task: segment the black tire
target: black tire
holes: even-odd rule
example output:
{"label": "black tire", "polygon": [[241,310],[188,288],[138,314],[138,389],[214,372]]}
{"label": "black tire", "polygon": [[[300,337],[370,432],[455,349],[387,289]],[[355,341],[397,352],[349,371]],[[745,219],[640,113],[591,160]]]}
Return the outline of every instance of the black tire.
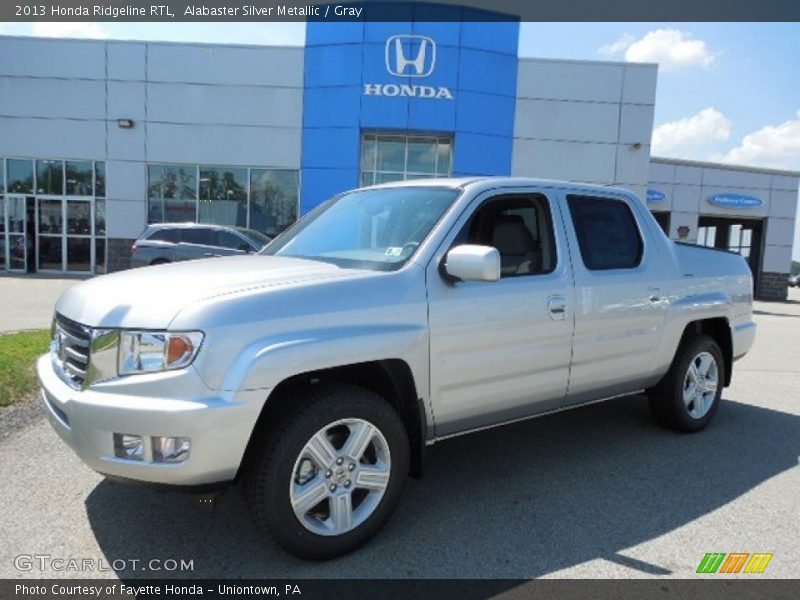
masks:
{"label": "black tire", "polygon": [[[655,420],[663,426],[682,432],[694,432],[702,430],[710,423],[718,409],[725,380],[725,367],[722,353],[717,343],[710,336],[699,335],[681,343],[670,369],[658,385],[648,391],[650,408]],[[709,407],[701,417],[692,416],[689,406],[683,399],[684,387],[690,365],[703,353],[709,353],[716,361],[717,377],[717,388]]]}
{"label": "black tire", "polygon": [[167,264],[171,262],[170,260],[162,258],[158,258],[151,261],[150,266],[154,266],[158,265]]}
{"label": "black tire", "polygon": [[[403,423],[394,408],[382,397],[366,389],[351,384],[318,384],[294,395],[291,399],[283,398],[297,407],[264,430],[263,439],[256,440],[244,472],[244,492],[256,520],[284,550],[300,558],[315,560],[327,560],[350,552],[366,543],[384,526],[396,507],[404,489],[409,471],[409,442]],[[368,422],[379,430],[388,447],[390,457],[389,480],[381,497],[371,514],[358,526],[340,535],[320,535],[306,528],[295,514],[291,504],[290,483],[295,476],[295,465],[308,442],[320,430],[342,419],[360,419]]]}

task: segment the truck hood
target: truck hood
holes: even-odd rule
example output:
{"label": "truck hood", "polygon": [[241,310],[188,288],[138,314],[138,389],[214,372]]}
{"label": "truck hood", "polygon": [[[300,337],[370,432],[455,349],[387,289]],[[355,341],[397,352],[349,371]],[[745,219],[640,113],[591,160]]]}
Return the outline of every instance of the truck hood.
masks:
{"label": "truck hood", "polygon": [[363,271],[342,268],[326,263],[301,259],[256,255],[213,258],[134,269],[91,279],[70,288],[60,297],[56,305],[57,312],[72,320],[94,327],[113,327],[159,329],[166,328],[180,310],[194,302],[222,295],[269,287],[294,285],[329,279],[364,275]]}

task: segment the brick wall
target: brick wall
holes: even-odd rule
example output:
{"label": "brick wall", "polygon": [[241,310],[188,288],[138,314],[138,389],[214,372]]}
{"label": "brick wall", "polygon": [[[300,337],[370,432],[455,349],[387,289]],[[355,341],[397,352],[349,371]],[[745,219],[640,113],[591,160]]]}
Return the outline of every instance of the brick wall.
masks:
{"label": "brick wall", "polygon": [[107,272],[109,273],[130,268],[131,256],[131,247],[135,240],[133,239],[113,239],[109,238],[107,241]]}
{"label": "brick wall", "polygon": [[756,292],[756,299],[763,300],[782,301],[787,299],[788,293],[788,273],[762,272],[759,278],[758,288]]}

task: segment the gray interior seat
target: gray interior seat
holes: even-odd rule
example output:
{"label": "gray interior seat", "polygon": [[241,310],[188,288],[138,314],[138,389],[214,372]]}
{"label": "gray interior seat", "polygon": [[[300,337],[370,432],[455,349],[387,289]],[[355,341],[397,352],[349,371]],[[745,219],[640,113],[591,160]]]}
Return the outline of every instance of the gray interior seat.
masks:
{"label": "gray interior seat", "polygon": [[534,240],[522,217],[518,215],[498,215],[492,233],[492,246],[498,249],[501,257],[501,271],[502,275],[526,274],[541,271],[542,255],[540,244]]}

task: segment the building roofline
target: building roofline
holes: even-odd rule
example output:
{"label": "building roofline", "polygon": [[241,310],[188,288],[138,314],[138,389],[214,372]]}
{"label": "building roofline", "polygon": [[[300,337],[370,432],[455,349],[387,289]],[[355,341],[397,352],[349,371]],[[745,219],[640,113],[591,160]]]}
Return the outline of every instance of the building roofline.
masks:
{"label": "building roofline", "polygon": [[637,67],[658,68],[658,63],[646,62],[631,62],[620,60],[616,61],[608,60],[582,59],[563,58],[551,57],[540,57],[524,55],[517,55],[519,62],[529,61],[562,63],[603,65],[629,67],[627,66]]}
{"label": "building roofline", "polygon": [[740,171],[762,174],[766,174],[777,175],[800,178],[800,171],[787,170],[753,166],[742,165],[705,161],[700,161],[672,158],[651,156],[651,163],[670,164],[685,166],[689,166]]}
{"label": "building roofline", "polygon": [[60,37],[37,36],[31,35],[14,35],[0,34],[0,40],[5,39],[25,40],[87,43],[108,44],[142,44],[182,46],[209,47],[255,49],[278,49],[301,50],[305,49],[305,44],[291,45],[283,44],[279,45],[271,44],[246,44],[238,43],[182,41],[158,40],[126,39],[98,38]]}
{"label": "building roofline", "polygon": [[[56,37],[29,35],[0,34],[0,39],[13,39],[17,40],[54,41],[71,43],[124,44],[154,44],[178,46],[211,47],[253,49],[261,49],[265,48],[276,49],[302,50],[306,47],[305,43],[296,45],[284,44],[266,44],[185,41],[102,38]],[[617,66],[628,67],[626,66],[653,68],[658,68],[658,64],[645,62],[639,63],[632,63],[624,61],[618,61],[527,56],[517,54],[518,62],[542,62]],[[358,44],[363,42],[348,42],[348,44]]]}

